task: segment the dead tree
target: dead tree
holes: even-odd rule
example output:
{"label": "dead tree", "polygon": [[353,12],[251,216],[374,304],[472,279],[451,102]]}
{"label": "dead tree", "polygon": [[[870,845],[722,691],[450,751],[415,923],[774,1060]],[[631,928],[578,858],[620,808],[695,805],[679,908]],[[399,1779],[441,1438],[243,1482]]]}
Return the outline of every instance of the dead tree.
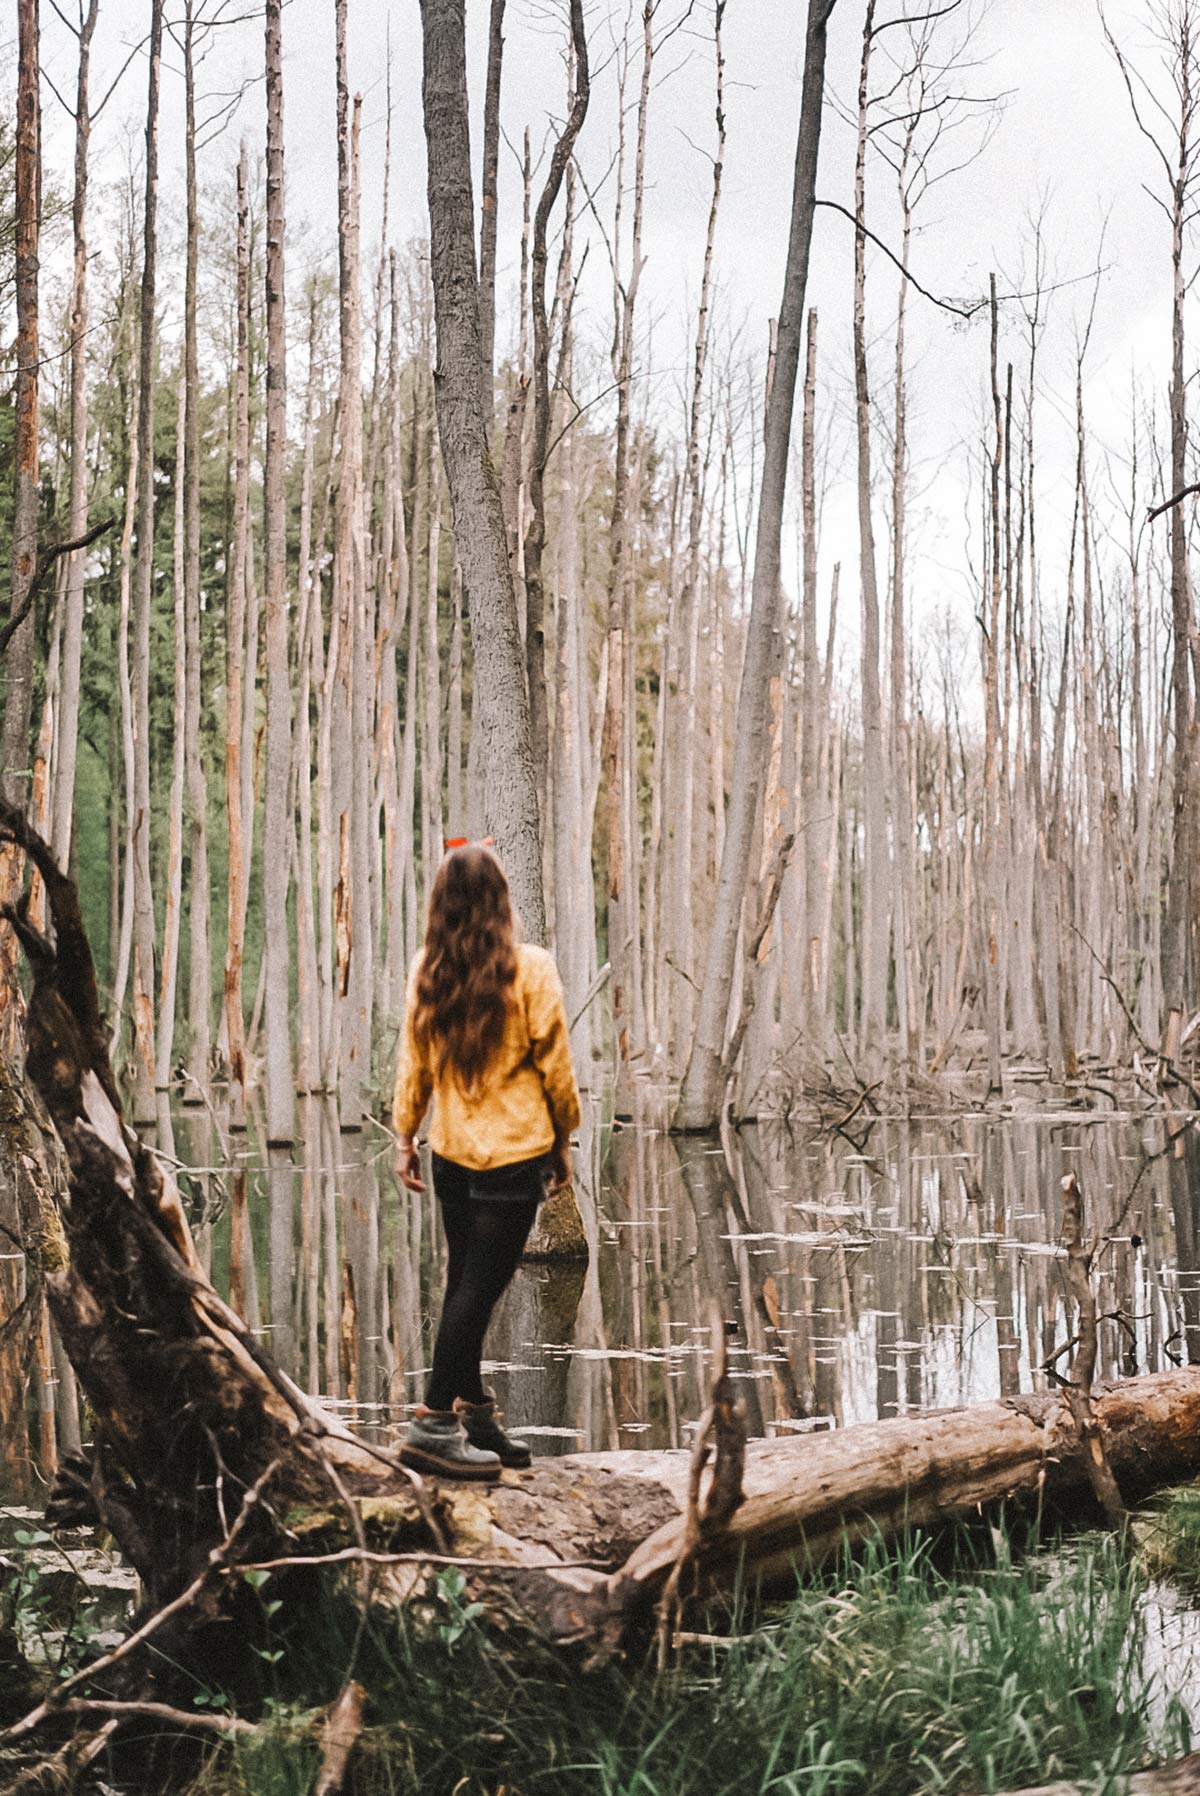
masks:
{"label": "dead tree", "polygon": [[[21,0],[18,12],[18,79],[15,190],[15,247],[17,315],[13,516],[11,541],[10,620],[21,614],[36,570],[38,524],[38,284],[40,164],[39,29],[37,0]],[[23,801],[32,708],[34,623],[27,611],[5,648],[6,692],[0,760],[0,797],[10,803]],[[11,947],[0,947],[0,1058],[14,1046],[16,1015],[15,963]],[[12,853],[0,855],[0,902],[12,899],[18,874]]]}
{"label": "dead tree", "polygon": [[423,0],[423,111],[427,144],[431,261],[437,331],[436,393],[439,436],[451,498],[456,546],[470,600],[476,700],[481,710],[487,824],[503,858],[527,939],[540,943],[546,934],[540,832],[529,703],[499,489],[491,457],[479,375],[482,357],[468,118],[464,0]]}
{"label": "dead tree", "polygon": [[155,959],[155,922],[150,853],[151,813],[150,719],[149,692],[153,595],[154,493],[154,426],[159,93],[163,20],[163,0],[152,0],[147,110],[139,351],[139,459],[137,473],[137,542],[133,586],[133,703],[134,713],[133,1002],[136,1081],[134,1107],[138,1120],[152,1120],[155,1113],[154,975]]}
{"label": "dead tree", "polygon": [[289,773],[291,757],[291,704],[289,656],[290,609],[287,588],[286,405],[286,319],[285,314],[283,117],[281,0],[267,0],[265,11],[265,51],[267,115],[267,200],[266,295],[267,351],[266,447],[264,471],[267,696],[264,840],[265,1072],[268,1141],[278,1143],[291,1142],[294,1116],[289,987],[290,961],[287,912],[292,824]]}
{"label": "dead tree", "polygon": [[725,1031],[733,988],[740,914],[749,871],[766,753],[770,680],[777,660],[781,541],[794,401],[802,330],[822,115],[827,26],[837,0],[810,0],[790,231],[773,380],[767,407],[766,446],[760,491],[751,606],[738,702],[730,803],[696,1026],[674,1126],[687,1131],[708,1131],[717,1125],[723,1096]]}
{"label": "dead tree", "polygon": [[545,499],[545,474],[549,448],[551,403],[550,380],[550,329],[547,300],[548,224],[587,112],[590,95],[589,63],[582,0],[571,0],[570,16],[573,89],[566,123],[555,144],[546,181],[534,215],[532,257],[534,421],[529,484],[530,521],[525,535],[526,660],[535,773],[541,815],[545,815],[549,773],[549,734],[545,650],[545,605],[543,563],[546,532]]}

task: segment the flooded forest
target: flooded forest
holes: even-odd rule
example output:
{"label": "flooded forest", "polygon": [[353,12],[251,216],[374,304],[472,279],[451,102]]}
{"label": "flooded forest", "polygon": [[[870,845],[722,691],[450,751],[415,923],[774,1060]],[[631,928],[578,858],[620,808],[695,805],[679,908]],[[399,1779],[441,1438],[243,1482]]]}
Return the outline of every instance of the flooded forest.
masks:
{"label": "flooded forest", "polygon": [[[0,1796],[38,1789],[607,1796],[1200,1790],[1200,1261],[1200,652],[1195,593],[1200,7],[1196,0],[588,0],[16,0],[0,23],[0,1234]],[[483,1372],[534,1459],[481,1494],[407,1469],[398,1452],[429,1375],[450,1260],[436,1193],[413,1188],[393,1096],[407,997],[444,855],[484,842],[506,870],[520,940],[554,955],[582,1109],[568,1184],[546,1200],[487,1334]]]}

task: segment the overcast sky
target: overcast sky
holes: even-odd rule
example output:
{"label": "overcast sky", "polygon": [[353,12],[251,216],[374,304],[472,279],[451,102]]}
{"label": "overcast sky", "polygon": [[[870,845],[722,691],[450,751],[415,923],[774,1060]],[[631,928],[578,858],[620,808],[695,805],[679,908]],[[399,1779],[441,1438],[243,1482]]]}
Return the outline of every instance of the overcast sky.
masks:
{"label": "overcast sky", "polygon": [[[913,254],[914,271],[932,292],[977,297],[995,267],[1003,288],[1019,277],[1029,215],[1045,201],[1052,278],[1075,282],[1055,298],[1042,381],[1042,527],[1046,544],[1071,515],[1069,419],[1074,325],[1087,314],[1103,228],[1105,265],[1090,353],[1087,402],[1100,453],[1124,449],[1132,372],[1162,387],[1167,366],[1170,268],[1167,222],[1141,189],[1161,176],[1132,122],[1120,76],[1104,41],[1094,0],[991,0],[975,49],[984,64],[962,78],[969,92],[1007,94],[1002,120],[983,157],[931,194]],[[782,283],[801,74],[804,0],[728,0],[725,22],[728,135],[724,199],[717,249],[718,331],[742,327],[747,347],[761,356]],[[652,402],[661,413],[680,400],[709,199],[713,84],[710,0],[697,0],[690,27],[663,50],[651,117],[643,290],[646,320],[654,318]],[[986,320],[964,328],[915,295],[912,301],[912,438],[921,502],[916,614],[948,604],[970,622],[964,551],[965,448],[979,437],[986,375]],[[390,23],[393,97],[392,239],[400,243],[425,233],[425,165],[420,113],[420,37],[418,0],[350,0],[350,82],[364,94],[364,242],[378,240],[384,138],[386,48]],[[332,249],[336,199],[332,0],[291,0],[284,13],[286,155],[290,228],[302,220]],[[563,99],[562,35],[545,0],[508,0],[503,126],[515,144],[528,123],[538,146]],[[819,310],[829,406],[845,408],[849,379],[851,227],[828,211],[818,217],[808,298]],[[625,0],[593,0],[588,12],[593,65],[600,66],[580,154],[591,180],[608,166],[615,142],[616,94],[611,48],[626,24]],[[101,0],[93,88],[98,91],[146,27],[149,0]],[[115,171],[145,99],[145,60],[137,58],[94,137],[94,169]],[[202,73],[209,89],[228,89],[260,67],[261,23],[256,19],[228,30]],[[848,100],[854,93],[865,0],[839,0],[830,29],[830,87]],[[514,157],[504,150],[500,204],[502,347],[519,239],[519,189]],[[868,305],[882,395],[895,307],[895,272],[878,253],[871,258]],[[852,204],[852,133],[833,111],[827,112],[819,188],[824,195]],[[182,82],[166,72],[162,134],[164,205],[181,204]],[[202,180],[232,169],[241,133],[258,152],[264,132],[262,87],[246,95],[229,133],[206,152]],[[855,564],[848,468],[829,496],[822,560]],[[43,6],[43,66],[62,92],[72,92],[76,45],[48,6]],[[1109,21],[1149,69],[1150,0],[1110,0]],[[70,128],[49,92],[45,93],[46,153],[65,185],[70,171]],[[474,118],[481,103],[488,0],[468,0]],[[871,224],[893,242],[896,217],[886,170],[875,168],[868,198]],[[609,318],[600,241],[593,244],[590,316],[598,342]],[[1019,320],[1014,307],[1004,347],[1020,356]],[[663,0],[663,17],[676,16],[683,0]]]}

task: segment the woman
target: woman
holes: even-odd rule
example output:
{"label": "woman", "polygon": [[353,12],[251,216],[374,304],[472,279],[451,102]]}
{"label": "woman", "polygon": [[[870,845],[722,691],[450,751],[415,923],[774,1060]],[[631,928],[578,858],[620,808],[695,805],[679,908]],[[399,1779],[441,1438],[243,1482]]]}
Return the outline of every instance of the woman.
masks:
{"label": "woman", "polygon": [[401,1458],[414,1469],[457,1478],[486,1479],[497,1476],[501,1466],[528,1466],[529,1448],[507,1436],[497,1421],[494,1398],[481,1386],[483,1341],[494,1306],[514,1275],[542,1198],[570,1182],[569,1141],[581,1118],[561,985],[552,957],[545,950],[516,942],[508,883],[496,857],[485,845],[469,844],[452,848],[441,863],[431,893],[424,946],[411,967],[393,1110],[399,1175],[410,1191],[423,1192],[416,1134],[431,1098],[436,1099],[430,1135],[434,1189],[440,1203],[448,1248],[447,1287],[426,1395],[407,1431]]}

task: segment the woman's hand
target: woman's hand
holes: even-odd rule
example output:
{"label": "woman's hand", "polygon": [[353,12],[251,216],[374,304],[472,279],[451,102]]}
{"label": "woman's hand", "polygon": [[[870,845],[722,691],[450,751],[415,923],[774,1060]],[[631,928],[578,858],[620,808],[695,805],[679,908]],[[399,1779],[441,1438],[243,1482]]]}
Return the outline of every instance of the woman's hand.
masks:
{"label": "woman's hand", "polygon": [[421,1173],[418,1144],[414,1137],[398,1137],[396,1148],[396,1170],[401,1183],[408,1189],[419,1194],[425,1191],[425,1185]]}
{"label": "woman's hand", "polygon": [[551,1176],[546,1195],[553,1195],[571,1185],[573,1180],[569,1140],[557,1139],[550,1153],[550,1170]]}

